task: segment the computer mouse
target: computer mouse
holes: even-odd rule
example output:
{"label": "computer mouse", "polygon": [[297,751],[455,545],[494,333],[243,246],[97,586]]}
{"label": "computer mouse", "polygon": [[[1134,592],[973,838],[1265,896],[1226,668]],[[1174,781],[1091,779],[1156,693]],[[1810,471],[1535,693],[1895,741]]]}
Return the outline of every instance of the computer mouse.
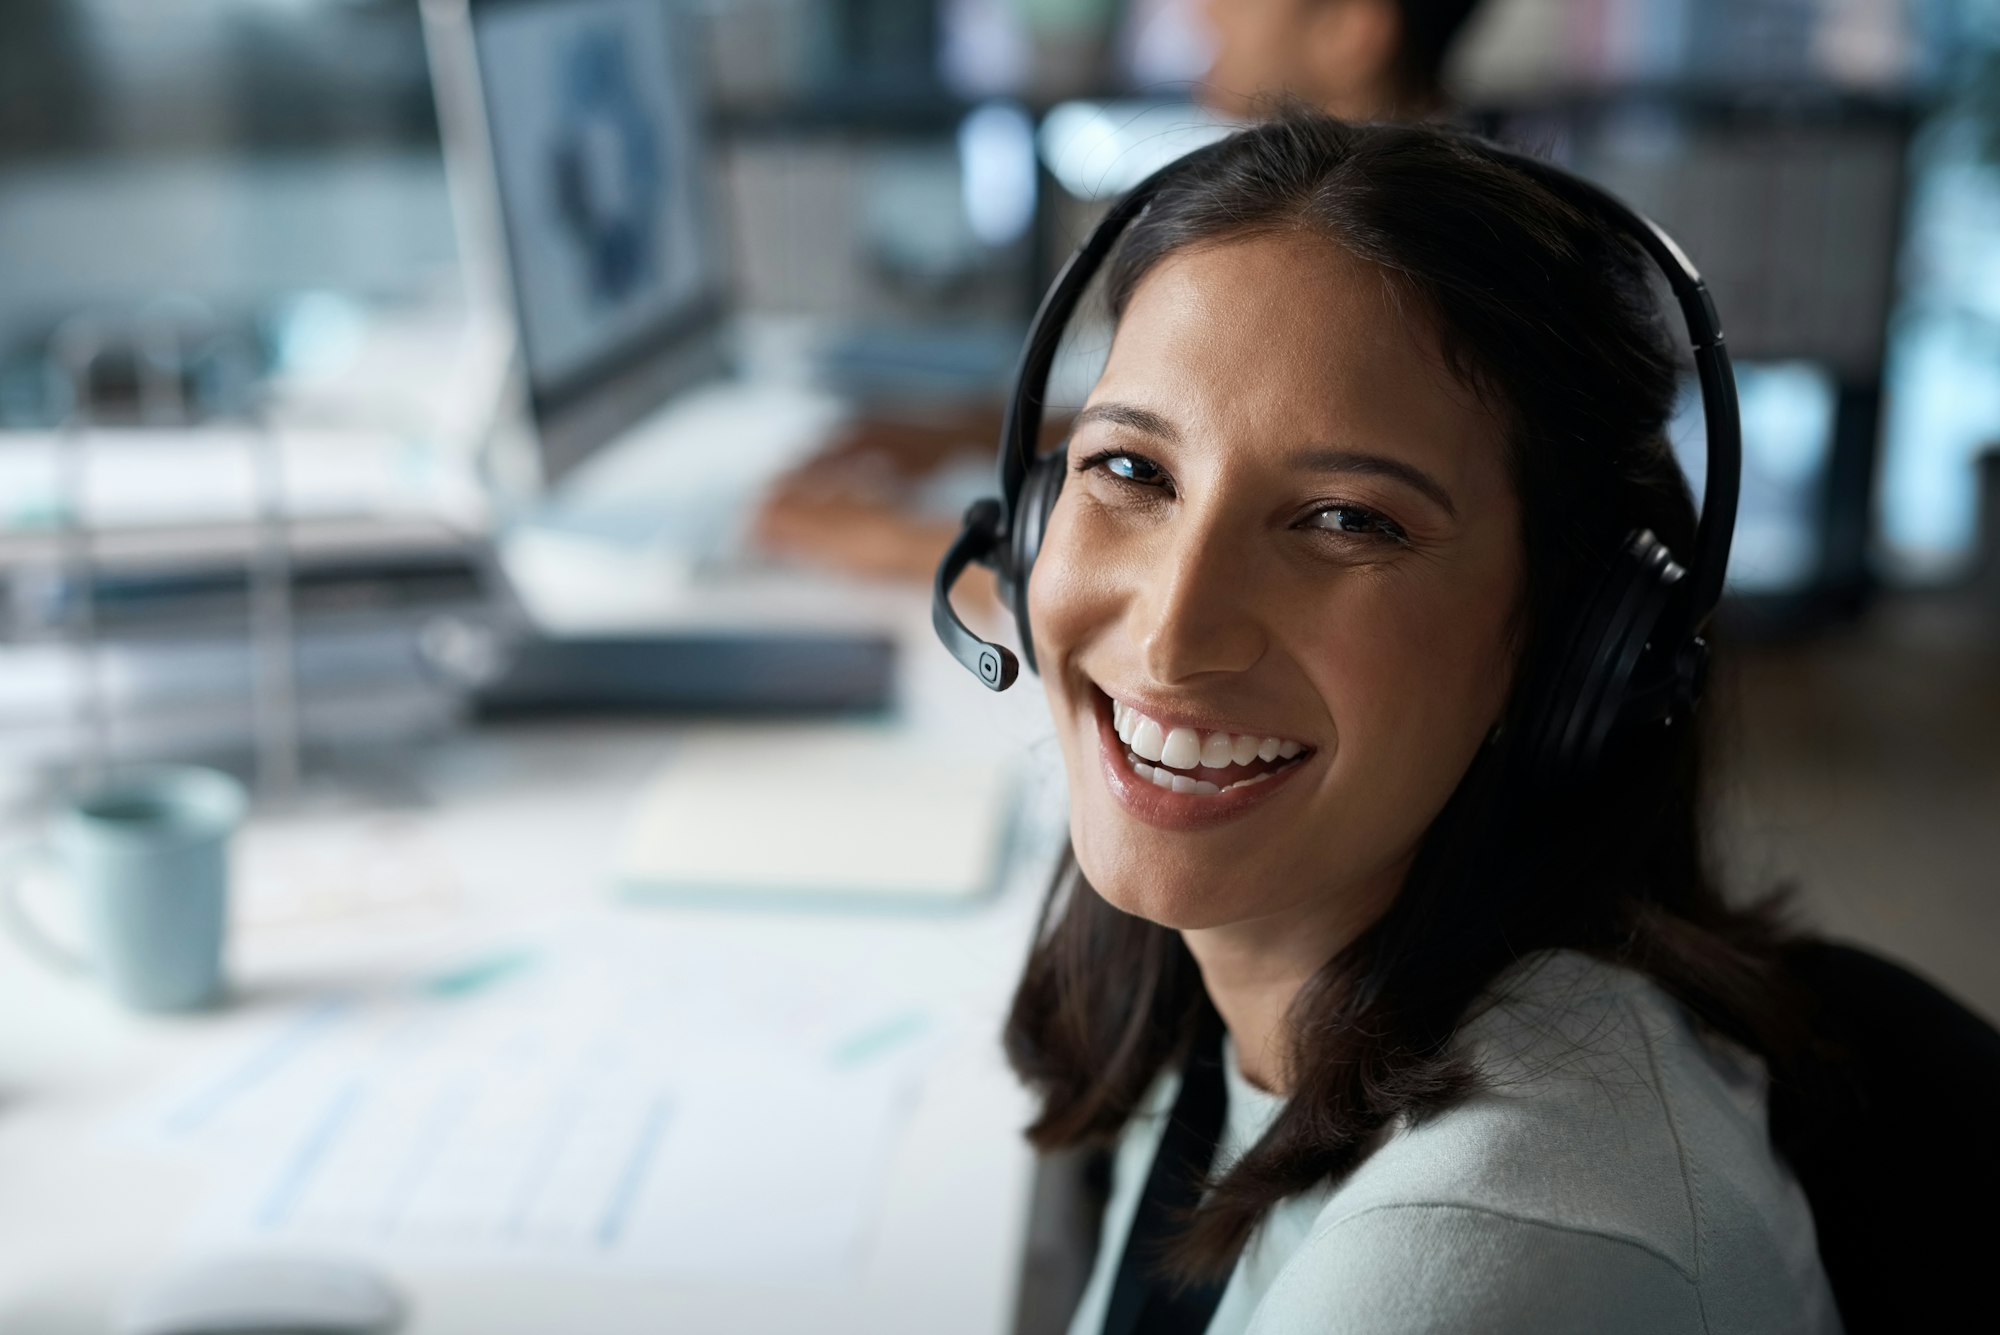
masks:
{"label": "computer mouse", "polygon": [[302,1255],[248,1254],[207,1259],[167,1272],[134,1299],[121,1326],[122,1335],[334,1335],[389,1335],[404,1323],[405,1303],[383,1274],[352,1260]]}

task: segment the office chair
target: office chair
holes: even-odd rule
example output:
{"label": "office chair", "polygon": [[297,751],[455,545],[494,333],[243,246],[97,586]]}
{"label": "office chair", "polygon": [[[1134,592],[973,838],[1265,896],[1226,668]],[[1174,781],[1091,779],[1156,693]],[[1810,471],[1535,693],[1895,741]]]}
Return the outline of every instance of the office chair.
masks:
{"label": "office chair", "polygon": [[1773,1083],[1770,1105],[1772,1143],[1791,1164],[1813,1209],[1820,1252],[1848,1334],[1989,1328],[1995,1245],[2000,1238],[2000,1033],[1952,997],[1898,964],[1853,947],[1810,939],[1793,948],[1790,963],[1812,997],[1814,1035],[1825,1047],[1793,1076]]}

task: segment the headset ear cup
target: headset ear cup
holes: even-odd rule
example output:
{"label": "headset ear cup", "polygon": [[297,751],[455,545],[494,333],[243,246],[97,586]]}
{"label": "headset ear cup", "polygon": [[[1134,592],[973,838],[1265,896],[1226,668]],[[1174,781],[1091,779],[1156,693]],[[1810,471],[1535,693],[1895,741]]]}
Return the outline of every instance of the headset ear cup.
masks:
{"label": "headset ear cup", "polygon": [[1061,492],[1067,472],[1067,441],[1055,451],[1037,458],[1026,475],[1014,509],[1014,519],[1009,531],[1006,568],[1002,573],[1002,595],[1015,617],[1022,659],[1032,671],[1037,667],[1028,613],[1028,583],[1041,546],[1047,523]]}
{"label": "headset ear cup", "polygon": [[[1619,724],[1634,719],[1636,701],[1661,696],[1648,682],[1641,663],[1665,663],[1671,668],[1685,635],[1676,634],[1667,614],[1684,571],[1651,531],[1632,532],[1588,600],[1538,714],[1528,743],[1537,780],[1558,786],[1587,777],[1602,759]],[[1655,717],[1666,717],[1672,710],[1672,692],[1667,692]]]}

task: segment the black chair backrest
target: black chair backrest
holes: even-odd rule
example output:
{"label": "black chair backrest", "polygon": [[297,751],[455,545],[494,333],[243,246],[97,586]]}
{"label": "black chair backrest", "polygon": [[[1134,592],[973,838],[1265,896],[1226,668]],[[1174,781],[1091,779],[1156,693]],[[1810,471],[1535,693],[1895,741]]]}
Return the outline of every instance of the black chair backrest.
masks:
{"label": "black chair backrest", "polygon": [[1815,1001],[1814,1033],[1827,1049],[1770,1091],[1772,1143],[1791,1165],[1813,1209],[1821,1255],[1849,1335],[1896,1331],[1995,1328],[1992,1271],[2000,1258],[2000,1032],[1941,990],[1898,964],[1853,947],[1812,940],[1795,948],[1792,964]]}

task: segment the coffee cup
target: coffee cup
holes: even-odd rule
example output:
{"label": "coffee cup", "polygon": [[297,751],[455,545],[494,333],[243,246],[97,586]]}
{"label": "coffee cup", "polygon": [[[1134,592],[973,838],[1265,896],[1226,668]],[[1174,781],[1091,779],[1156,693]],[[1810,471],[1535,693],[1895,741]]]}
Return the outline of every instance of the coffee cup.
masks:
{"label": "coffee cup", "polygon": [[[59,802],[45,843],[17,853],[4,870],[0,893],[6,922],[28,950],[58,969],[95,976],[125,1005],[145,1011],[187,1010],[213,1004],[222,992],[229,842],[246,809],[245,789],[227,774],[199,767],[165,766],[124,771]],[[78,899],[84,939],[81,953],[62,945],[41,926],[22,899],[23,882],[37,865],[45,867]]]}

